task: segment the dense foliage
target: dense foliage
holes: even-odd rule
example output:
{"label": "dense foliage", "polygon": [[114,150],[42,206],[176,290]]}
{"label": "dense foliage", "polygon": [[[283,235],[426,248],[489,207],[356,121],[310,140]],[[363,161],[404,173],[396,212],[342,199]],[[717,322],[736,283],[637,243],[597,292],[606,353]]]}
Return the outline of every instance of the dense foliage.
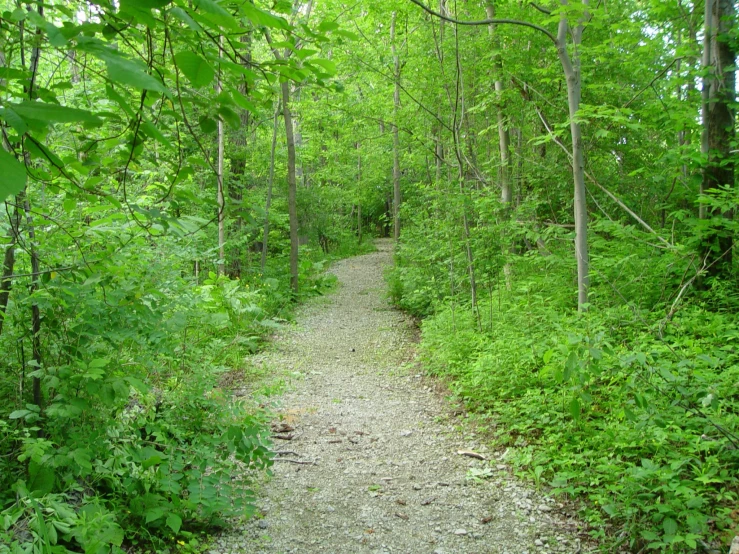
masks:
{"label": "dense foliage", "polygon": [[294,302],[331,286],[321,272],[325,260],[363,250],[366,235],[396,233],[396,265],[387,277],[395,304],[422,319],[422,351],[429,370],[447,381],[523,476],[576,502],[605,550],[707,551],[737,535],[739,295],[735,249],[737,221],[734,54],[738,43],[734,1],[648,0],[547,2],[380,0],[376,2],[223,0],[21,1],[0,2],[0,197],[5,207],[0,233],[4,253],[0,295],[0,552],[101,551],[132,546],[199,548],[196,533],[250,510],[250,478],[271,465],[264,409],[250,396],[237,403],[226,388],[224,374],[249,380],[244,357],[290,314]]}
{"label": "dense foliage", "polygon": [[295,301],[325,291],[333,282],[322,274],[326,261],[367,248],[356,236],[357,204],[364,201],[366,225],[371,226],[374,197],[322,175],[310,147],[300,154],[304,182],[299,193],[299,291],[291,287],[285,127],[278,115],[280,80],[306,96],[330,89],[335,67],[321,52],[343,38],[337,24],[312,21],[283,2],[272,11],[251,3],[132,1],[119,2],[4,2],[0,4],[0,123],[2,132],[0,200],[5,200],[0,235],[4,256],[0,286],[0,552],[109,552],[133,547],[199,549],[199,532],[252,512],[252,479],[271,467],[268,415],[258,397],[233,398],[228,382],[253,389],[247,356],[259,348],[266,335],[290,318]]}

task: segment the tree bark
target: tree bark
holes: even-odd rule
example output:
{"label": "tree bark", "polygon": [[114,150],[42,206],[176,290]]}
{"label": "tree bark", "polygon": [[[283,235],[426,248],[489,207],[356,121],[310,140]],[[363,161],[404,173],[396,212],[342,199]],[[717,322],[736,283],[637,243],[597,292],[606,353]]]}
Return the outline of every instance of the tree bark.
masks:
{"label": "tree bark", "polygon": [[357,164],[358,168],[358,178],[357,176],[358,183],[357,206],[357,224],[358,244],[362,245],[362,225],[361,194],[362,172],[362,160],[360,146],[358,142],[357,147],[358,155],[357,153],[358,160]]}
{"label": "tree bark", "polygon": [[[219,258],[217,266],[218,270],[218,275],[221,276],[225,274],[225,206],[223,173],[224,169],[224,133],[223,120],[219,117],[217,132],[218,149],[217,158],[217,198],[218,220],[218,240]],[[216,83],[216,94],[220,94],[222,86],[221,82],[220,67],[219,74]],[[219,59],[222,55],[222,35],[219,39]]]}
{"label": "tree bark", "polygon": [[273,188],[275,168],[275,158],[279,117],[281,103],[279,99],[277,105],[274,115],[273,130],[270,155],[270,164],[268,182],[267,196],[265,206],[265,216],[260,267],[263,273],[265,268],[268,249],[269,226],[269,215],[272,199]]}
{"label": "tree bark", "polygon": [[[735,12],[733,0],[706,0],[705,24],[706,48],[703,59],[705,76],[703,83],[703,152],[706,157],[701,188],[703,194],[715,192],[734,185],[735,161],[731,150],[735,135],[734,125],[735,79],[735,53],[732,48],[732,42],[727,35],[731,28]],[[731,209],[723,210],[718,207],[707,207],[702,216],[714,218],[714,222],[703,244],[708,276],[727,275],[731,268],[733,239],[731,232],[724,228],[721,219],[731,219],[733,215]]]}
{"label": "tree bark", "polygon": [[11,243],[6,247],[3,262],[2,276],[0,279],[0,335],[2,335],[11,290],[13,285],[13,281],[12,277],[14,269],[15,259],[15,250],[20,233],[21,217],[21,209],[16,205],[13,215],[10,219],[10,235]]}
{"label": "tree bark", "polygon": [[288,160],[288,202],[290,245],[290,254],[289,259],[291,288],[296,295],[299,289],[298,274],[298,248],[299,244],[298,233],[296,172],[296,157],[292,118],[290,107],[290,86],[288,81],[284,81],[281,85],[283,110],[283,116],[285,125]]}
{"label": "tree bark", "polygon": [[[588,228],[588,221],[584,167],[584,152],[581,127],[577,119],[581,98],[580,54],[578,48],[581,42],[584,20],[588,14],[583,15],[571,32],[573,47],[573,53],[571,58],[567,48],[567,38],[569,26],[567,15],[563,12],[560,16],[557,38],[557,51],[566,77],[572,146],[572,165],[574,188],[575,253],[577,266],[578,310],[583,311],[587,310],[589,287],[589,255],[587,234]],[[568,0],[560,0],[563,6],[568,6]],[[588,6],[588,0],[583,0],[584,5]]]}
{"label": "tree bark", "polygon": [[[510,137],[503,108],[503,97],[504,87],[501,79],[502,71],[502,62],[500,54],[495,54],[493,59],[494,75],[494,88],[497,97],[496,108],[496,114],[498,126],[499,144],[499,149],[501,160],[500,182],[501,188],[501,200],[507,207],[511,204],[513,195],[511,186],[510,177],[511,158],[510,153]],[[485,8],[488,19],[495,19],[495,8],[493,0],[490,0]],[[495,38],[495,25],[491,24],[488,29],[494,48],[499,47]]]}
{"label": "tree bark", "polygon": [[[26,219],[27,233],[29,241],[32,274],[31,278],[30,297],[40,289],[40,265],[34,225],[30,207],[30,202],[27,194],[22,193],[17,196],[18,201],[22,200]],[[40,345],[41,324],[40,309],[37,302],[34,299],[31,304],[32,342],[32,355],[36,366],[34,371],[39,371],[42,367],[41,344]],[[41,380],[39,376],[34,376],[32,385],[33,391],[33,403],[41,408],[43,401],[41,386]],[[27,152],[25,157],[29,158]],[[26,163],[30,162],[27,158]]]}
{"label": "tree bark", "polygon": [[397,12],[392,13],[390,32],[391,36],[391,44],[394,67],[394,93],[393,116],[393,235],[396,242],[400,236],[400,213],[401,193],[400,186],[399,139],[398,116],[400,104],[400,64],[396,44],[396,26]]}

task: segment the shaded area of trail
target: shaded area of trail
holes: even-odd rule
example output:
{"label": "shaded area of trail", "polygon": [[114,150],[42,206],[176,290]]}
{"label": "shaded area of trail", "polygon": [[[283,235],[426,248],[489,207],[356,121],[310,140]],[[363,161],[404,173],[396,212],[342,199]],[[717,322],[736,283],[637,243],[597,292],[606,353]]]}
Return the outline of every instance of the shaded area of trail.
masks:
{"label": "shaded area of trail", "polygon": [[[279,400],[280,421],[274,423],[288,440],[276,440],[275,448],[289,451],[284,457],[312,465],[276,462],[274,478],[261,488],[258,503],[261,516],[218,537],[215,552],[296,553],[489,553],[584,552],[577,537],[577,523],[559,506],[511,478],[505,466],[450,414],[443,401],[427,384],[414,361],[413,328],[402,314],[390,308],[386,299],[383,271],[391,262],[391,244],[380,240],[378,252],[338,262],[332,269],[341,283],[337,292],[302,309],[297,325],[278,336],[270,352],[256,357],[254,362],[290,376],[288,390]],[[482,452],[490,461],[476,460],[457,454],[460,448]]]}

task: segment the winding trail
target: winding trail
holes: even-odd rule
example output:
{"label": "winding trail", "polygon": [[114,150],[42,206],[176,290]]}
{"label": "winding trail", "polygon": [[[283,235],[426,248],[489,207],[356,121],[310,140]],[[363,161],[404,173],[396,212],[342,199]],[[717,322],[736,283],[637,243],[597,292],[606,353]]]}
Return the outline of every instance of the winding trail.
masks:
{"label": "winding trail", "polygon": [[[509,469],[483,443],[422,376],[414,357],[414,330],[406,317],[388,305],[382,271],[392,263],[391,242],[378,241],[378,252],[337,262],[331,270],[341,282],[337,292],[301,308],[297,326],[280,333],[271,349],[251,360],[273,371],[282,371],[290,380],[285,394],[278,399],[280,418],[274,427],[294,430],[283,433],[293,440],[275,440],[275,448],[290,451],[284,458],[316,464],[306,465],[283,461],[275,464],[275,476],[260,487],[258,505],[261,516],[218,537],[214,548],[218,553],[430,553],[576,553],[588,550],[580,541],[577,522],[565,507],[543,497],[510,476]],[[483,453],[489,460],[476,460],[456,453],[461,449]]]}

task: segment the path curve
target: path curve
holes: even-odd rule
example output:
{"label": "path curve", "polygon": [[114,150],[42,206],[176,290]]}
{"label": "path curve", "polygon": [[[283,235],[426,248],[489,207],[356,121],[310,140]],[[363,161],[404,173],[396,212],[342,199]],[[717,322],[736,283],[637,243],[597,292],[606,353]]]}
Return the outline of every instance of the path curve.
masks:
{"label": "path curve", "polygon": [[[580,545],[576,521],[551,499],[544,498],[511,477],[508,470],[451,411],[423,377],[415,361],[412,323],[401,313],[389,307],[382,272],[392,263],[391,242],[378,240],[378,252],[337,262],[331,269],[341,284],[336,292],[299,310],[297,325],[280,334],[270,350],[253,361],[292,376],[286,392],[279,400],[280,425],[290,425],[293,440],[276,440],[275,448],[293,452],[288,458],[317,465],[301,465],[283,461],[275,464],[275,476],[259,489],[259,517],[218,537],[213,553],[316,553],[339,554],[372,553],[574,553],[586,550]],[[484,453],[490,461],[475,460],[456,453],[462,449]],[[475,472],[484,479],[470,479]]]}

